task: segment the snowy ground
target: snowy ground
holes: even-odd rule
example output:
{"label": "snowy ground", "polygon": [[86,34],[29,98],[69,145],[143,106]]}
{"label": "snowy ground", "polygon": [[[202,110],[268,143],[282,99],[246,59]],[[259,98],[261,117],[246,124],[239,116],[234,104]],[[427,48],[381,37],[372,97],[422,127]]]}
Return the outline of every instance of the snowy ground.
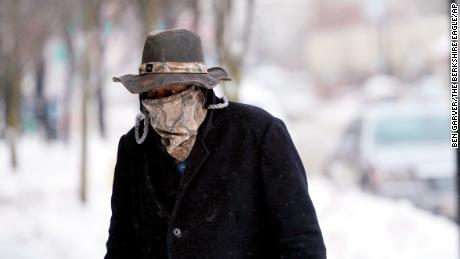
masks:
{"label": "snowy ground", "polygon": [[458,228],[454,223],[442,217],[432,215],[415,207],[407,201],[395,201],[373,196],[354,189],[341,189],[324,179],[315,178],[310,180],[310,192],[316,207],[328,251],[328,258],[359,259],[435,259],[439,258],[448,259],[458,258]]}
{"label": "snowy ground", "polygon": [[6,155],[4,142],[0,146],[0,230],[0,258],[10,259],[23,258],[57,258],[102,258],[105,251],[104,243],[107,236],[106,232],[110,215],[110,193],[111,171],[113,167],[116,150],[116,143],[105,143],[97,139],[91,140],[91,151],[89,177],[89,203],[83,206],[78,199],[79,167],[78,163],[79,153],[78,146],[65,146],[61,144],[47,145],[35,139],[23,139],[19,148],[20,152],[20,168],[15,176],[6,166]]}

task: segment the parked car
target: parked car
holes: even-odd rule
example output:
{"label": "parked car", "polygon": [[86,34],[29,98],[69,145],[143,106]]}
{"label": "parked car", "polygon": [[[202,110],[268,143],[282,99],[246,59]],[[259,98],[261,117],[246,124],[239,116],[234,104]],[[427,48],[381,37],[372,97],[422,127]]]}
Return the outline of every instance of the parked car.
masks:
{"label": "parked car", "polygon": [[344,131],[341,140],[332,156],[326,162],[326,174],[338,181],[343,181],[358,184],[364,189],[373,193],[389,197],[407,199],[419,206],[428,210],[454,218],[456,217],[455,162],[455,152],[450,147],[450,119],[448,110],[438,106],[432,106],[410,103],[383,103],[370,108],[354,120]]}

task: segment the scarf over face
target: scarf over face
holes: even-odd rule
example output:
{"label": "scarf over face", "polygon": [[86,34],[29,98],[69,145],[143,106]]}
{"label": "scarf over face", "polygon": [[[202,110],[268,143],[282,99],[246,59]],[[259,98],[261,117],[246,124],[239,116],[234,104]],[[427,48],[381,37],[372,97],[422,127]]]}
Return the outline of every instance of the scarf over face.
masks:
{"label": "scarf over face", "polygon": [[205,97],[202,91],[196,86],[190,86],[189,88],[179,93],[166,97],[155,99],[143,99],[142,104],[149,113],[150,123],[152,127],[161,137],[161,141],[170,155],[179,161],[186,159],[189,155],[194,145],[199,127],[206,117],[207,111],[204,107]]}

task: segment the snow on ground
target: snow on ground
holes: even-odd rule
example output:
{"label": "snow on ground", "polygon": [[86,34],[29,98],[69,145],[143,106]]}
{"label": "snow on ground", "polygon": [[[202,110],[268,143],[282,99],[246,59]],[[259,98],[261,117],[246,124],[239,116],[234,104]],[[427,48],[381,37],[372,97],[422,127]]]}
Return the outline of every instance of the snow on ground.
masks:
{"label": "snow on ground", "polygon": [[392,200],[371,195],[356,189],[347,189],[339,188],[324,178],[311,177],[309,181],[309,190],[315,206],[326,243],[328,258],[354,259],[454,259],[458,258],[458,226],[446,218],[430,214],[415,207],[410,203],[404,200]]}
{"label": "snow on ground", "polygon": [[84,205],[79,202],[79,147],[77,143],[72,143],[68,146],[61,144],[47,144],[35,138],[27,138],[21,140],[19,147],[20,168],[15,174],[9,169],[5,142],[0,142],[0,258],[12,259],[27,258],[59,259],[68,258],[102,258],[105,251],[105,244],[110,214],[110,203],[111,177],[114,166],[117,147],[117,142],[107,142],[97,139],[90,139],[90,150],[88,178],[89,184],[89,202]]}
{"label": "snow on ground", "polygon": [[[110,215],[110,203],[111,177],[114,167],[117,143],[115,138],[111,141],[105,141],[92,137],[90,142],[89,189],[89,204],[83,205],[78,201],[79,161],[79,145],[73,142],[68,146],[61,144],[47,144],[35,138],[28,137],[22,139],[19,144],[21,163],[17,174],[13,174],[7,163],[7,150],[4,141],[0,143],[0,258],[15,259],[41,258],[45,259],[102,258],[104,254]],[[351,259],[381,259],[385,258],[400,259],[456,259],[458,252],[458,235],[457,226],[452,222],[442,217],[431,215],[414,207],[407,202],[390,200],[373,196],[354,189],[338,188],[326,179],[317,176],[309,177],[310,193],[316,208],[328,251],[328,258]]]}

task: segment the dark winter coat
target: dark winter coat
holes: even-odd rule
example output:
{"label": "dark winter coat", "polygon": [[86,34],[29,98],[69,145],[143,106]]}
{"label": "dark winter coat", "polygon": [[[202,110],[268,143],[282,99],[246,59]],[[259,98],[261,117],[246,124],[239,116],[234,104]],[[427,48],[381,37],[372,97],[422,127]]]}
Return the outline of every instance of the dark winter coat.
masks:
{"label": "dark winter coat", "polygon": [[231,258],[309,258],[313,259],[326,258],[326,251],[315,210],[309,195],[304,167],[284,123],[264,110],[250,105],[231,102],[227,108],[208,111],[205,121],[200,126],[196,142],[192,150],[183,177],[178,173],[174,161],[161,144],[159,136],[151,127],[145,143],[136,144],[133,128],[120,138],[111,203],[112,211],[105,259],[124,258],[128,259],[143,258],[216,258],[220,259]]}

